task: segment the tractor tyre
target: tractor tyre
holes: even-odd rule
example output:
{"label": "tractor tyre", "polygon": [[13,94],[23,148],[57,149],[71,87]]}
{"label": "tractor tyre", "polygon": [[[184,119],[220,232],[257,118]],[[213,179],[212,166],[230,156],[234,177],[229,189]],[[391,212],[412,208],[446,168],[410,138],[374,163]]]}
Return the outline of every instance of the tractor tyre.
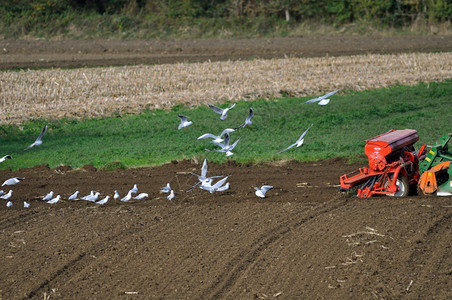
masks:
{"label": "tractor tyre", "polygon": [[404,197],[408,196],[408,195],[410,191],[410,186],[408,181],[405,177],[401,176],[400,175],[397,179],[396,184],[399,189],[396,193],[392,194],[387,194],[387,196]]}

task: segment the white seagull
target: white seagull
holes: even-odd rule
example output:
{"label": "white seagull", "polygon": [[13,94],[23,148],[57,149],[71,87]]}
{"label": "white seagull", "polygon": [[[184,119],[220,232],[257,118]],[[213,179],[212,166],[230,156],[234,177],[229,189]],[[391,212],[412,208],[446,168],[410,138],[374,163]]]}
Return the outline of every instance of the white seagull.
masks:
{"label": "white seagull", "polygon": [[169,193],[171,190],[170,183],[166,183],[168,184],[160,189],[160,193]]}
{"label": "white seagull", "polygon": [[217,136],[210,133],[207,133],[200,136],[196,139],[199,140],[208,138],[212,138],[213,139],[212,142],[215,143],[220,143],[224,141],[224,140],[222,137],[227,133],[231,133],[235,131],[236,130],[231,128],[227,128],[223,130],[221,134]]}
{"label": "white seagull", "polygon": [[219,178],[224,176],[217,176],[207,177],[207,168],[208,168],[206,159],[204,159],[201,171],[201,175],[200,175],[190,172],[193,175],[197,176],[199,181],[198,183],[197,183],[185,192],[189,192],[190,191],[198,185],[200,184],[206,186],[211,184],[213,178]]}
{"label": "white seagull", "polygon": [[215,144],[220,147],[222,148],[220,149],[215,149],[211,150],[209,149],[205,149],[208,151],[212,151],[221,152],[226,154],[226,157],[232,156],[234,154],[232,151],[240,140],[240,138],[235,141],[232,145],[229,144],[230,140],[230,137],[228,133],[225,134],[224,142],[223,143]]}
{"label": "white seagull", "polygon": [[140,200],[146,198],[150,196],[146,193],[140,193],[140,194],[132,198],[135,199]]}
{"label": "white seagull", "polygon": [[119,201],[126,202],[132,199],[132,190],[129,190],[129,191],[126,196],[125,196]]}
{"label": "white seagull", "polygon": [[92,202],[98,201],[97,200],[100,194],[100,192],[96,192],[93,196],[92,194],[82,197],[82,200],[84,200]]}
{"label": "white seagull", "polygon": [[193,122],[192,121],[188,121],[188,118],[186,116],[182,115],[178,115],[181,120],[181,121],[178,127],[179,130],[183,128],[187,128],[189,126],[193,124]]}
{"label": "white seagull", "polygon": [[256,196],[257,196],[261,198],[265,198],[265,195],[267,191],[273,188],[273,186],[269,185],[265,185],[261,186],[261,188],[255,187],[253,188],[257,191],[255,191]]}
{"label": "white seagull", "polygon": [[116,191],[115,189],[113,198],[116,200],[120,198],[119,194],[117,190]]}
{"label": "white seagull", "polygon": [[77,199],[79,192],[80,191],[77,191],[73,193],[73,194],[68,197],[68,200],[73,200]]}
{"label": "white seagull", "polygon": [[173,190],[171,190],[169,195],[167,197],[168,200],[172,200],[173,199],[175,195]]}
{"label": "white seagull", "polygon": [[295,146],[298,147],[300,147],[304,142],[304,137],[312,126],[314,125],[312,123],[302,134],[296,142],[288,147],[278,152],[277,154],[279,154],[288,150]]}
{"label": "white seagull", "polygon": [[211,193],[213,193],[223,186],[227,180],[229,176],[227,176],[217,182],[213,185],[209,184],[207,185],[201,184],[200,188],[209,191]]}
{"label": "white seagull", "polygon": [[329,97],[333,95],[339,91],[339,89],[332,92],[330,92],[322,96],[315,98],[313,98],[305,102],[305,103],[320,102],[317,104],[324,106],[322,105],[327,105],[330,101],[330,99],[326,99]]}
{"label": "white seagull", "polygon": [[253,111],[252,107],[250,107],[249,112],[249,114],[246,119],[244,123],[235,128],[236,130],[242,128],[244,128],[246,126],[250,126],[252,123],[251,119],[252,119],[254,115],[254,111]]}
{"label": "white seagull", "polygon": [[1,199],[5,199],[6,200],[10,198],[11,198],[13,191],[11,190],[10,189],[8,193],[1,196],[0,197]]}
{"label": "white seagull", "polygon": [[0,196],[4,194],[6,193],[2,190],[0,190]]}
{"label": "white seagull", "polygon": [[60,195],[57,195],[56,197],[46,202],[46,203],[51,204],[56,204],[60,199],[61,198]]}
{"label": "white seagull", "polygon": [[12,159],[12,156],[10,155],[6,155],[1,158],[0,159],[0,163],[4,162],[6,159]]}
{"label": "white seagull", "polygon": [[93,197],[95,194],[93,190],[91,190],[90,194],[82,197],[81,200],[87,200]]}
{"label": "white seagull", "polygon": [[227,118],[227,114],[230,109],[234,108],[236,104],[235,103],[230,106],[230,107],[223,109],[222,109],[211,104],[208,104],[211,109],[216,113],[217,113],[221,115],[220,119],[223,120]]}
{"label": "white seagull", "polygon": [[10,201],[8,201],[6,205],[8,207],[12,207],[13,205],[14,204]]}
{"label": "white seagull", "polygon": [[96,202],[95,203],[95,204],[102,205],[106,204],[107,203],[110,196],[107,195],[106,197]]}
{"label": "white seagull", "polygon": [[217,189],[216,191],[221,192],[223,192],[229,189],[230,188],[230,184],[228,181],[225,185],[218,188]]}
{"label": "white seagull", "polygon": [[29,149],[35,146],[38,146],[42,144],[42,138],[43,136],[46,132],[48,127],[46,126],[48,125],[45,125],[43,130],[41,132],[37,139],[30,145],[26,148],[25,147],[24,151]]}
{"label": "white seagull", "polygon": [[7,180],[3,182],[2,186],[7,185],[14,185],[18,183],[22,180],[26,178],[22,177],[15,177],[13,178],[7,179]]}
{"label": "white seagull", "polygon": [[30,204],[25,201],[24,202],[24,208],[29,208],[30,206]]}
{"label": "white seagull", "polygon": [[50,201],[48,200],[52,199],[54,192],[52,191],[50,191],[47,195],[42,198],[43,201]]}
{"label": "white seagull", "polygon": [[130,190],[132,194],[133,192],[134,194],[138,192],[137,184],[134,184],[133,188]]}

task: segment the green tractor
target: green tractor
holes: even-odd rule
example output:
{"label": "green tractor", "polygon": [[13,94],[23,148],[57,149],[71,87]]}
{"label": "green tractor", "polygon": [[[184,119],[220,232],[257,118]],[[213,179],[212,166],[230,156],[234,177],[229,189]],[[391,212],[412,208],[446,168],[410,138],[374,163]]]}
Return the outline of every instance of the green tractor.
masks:
{"label": "green tractor", "polygon": [[419,174],[421,174],[418,184],[418,193],[422,195],[431,195],[436,192],[438,196],[452,196],[452,168],[451,164],[452,158],[452,153],[449,149],[448,144],[451,141],[452,133],[441,136],[437,144],[433,146],[430,146],[430,150],[426,154],[425,158],[419,164]]}

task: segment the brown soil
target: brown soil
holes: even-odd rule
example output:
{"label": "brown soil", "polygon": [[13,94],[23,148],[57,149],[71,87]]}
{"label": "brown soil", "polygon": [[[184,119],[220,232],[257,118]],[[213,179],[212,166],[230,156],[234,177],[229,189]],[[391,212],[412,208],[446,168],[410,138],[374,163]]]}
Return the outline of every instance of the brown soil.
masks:
{"label": "brown soil", "polygon": [[[363,165],[357,164],[350,165],[340,158],[315,163],[281,162],[270,165],[240,165],[232,161],[224,165],[209,164],[209,175],[230,175],[231,190],[212,194],[199,189],[185,192],[197,179],[187,172],[200,173],[201,162],[181,161],[159,167],[112,171],[101,171],[89,166],[76,170],[66,167],[52,169],[42,166],[14,171],[0,170],[0,182],[16,175],[26,179],[13,187],[12,208],[7,208],[3,199],[0,205],[0,299],[144,299],[155,298],[178,299],[343,299],[415,298],[450,299],[452,295],[452,197],[427,197],[413,196],[401,198],[382,197],[359,199],[337,193],[338,177]],[[451,37],[359,38],[355,37],[319,39],[305,38],[216,41],[177,42],[103,41],[65,41],[55,42],[1,41],[0,68],[174,62],[184,60],[241,58],[292,55],[341,55],[372,52],[383,52],[452,50]],[[78,189],[83,196],[91,190],[99,191],[102,196],[111,195],[115,189],[123,196],[136,182],[140,192],[148,192],[149,199],[126,202],[111,200],[103,207],[84,201],[61,201],[54,207],[38,199],[51,190],[65,198]],[[264,184],[274,185],[266,199],[256,198],[253,187]],[[169,181],[177,196],[170,202],[158,190]],[[22,208],[25,200],[32,204],[29,209]]]}
{"label": "brown soil", "polygon": [[145,64],[186,62],[213,61],[235,59],[290,57],[300,57],[335,56],[373,53],[384,54],[389,53],[414,52],[452,51],[452,36],[390,36],[384,37],[338,36],[274,38],[246,39],[213,40],[169,41],[151,40],[147,41],[135,40],[83,40],[39,41],[17,40],[0,40],[0,69],[16,68],[53,67],[70,67],[110,65]]}
{"label": "brown soil", "polygon": [[[4,199],[0,207],[1,255],[0,295],[2,299],[41,298],[78,299],[147,299],[151,298],[230,299],[274,298],[293,299],[399,298],[403,297],[447,299],[452,295],[451,225],[452,217],[451,197],[428,197],[412,196],[404,198],[379,197],[370,199],[359,199],[338,193],[336,185],[341,174],[354,170],[359,164],[350,165],[340,158],[316,163],[281,162],[270,165],[240,165],[232,161],[223,165],[209,164],[208,175],[230,175],[231,188],[228,192],[211,194],[199,188],[186,192],[198,179],[188,172],[200,173],[201,163],[186,161],[156,167],[114,171],[99,171],[88,165],[75,171],[66,166],[53,169],[42,166],[14,171],[0,171],[0,178],[23,176],[25,180],[13,187],[12,208],[6,208]],[[65,199],[77,189],[84,196],[92,190],[101,192],[100,197],[113,194],[115,188],[123,196],[136,182],[140,192],[149,193],[149,199],[126,202],[111,199],[104,207],[85,201],[61,201],[53,207],[39,199],[51,190]],[[264,200],[255,196],[253,187],[271,183],[274,187]],[[169,181],[177,194],[171,202],[159,191]],[[22,208],[24,199],[32,205],[29,209]]]}

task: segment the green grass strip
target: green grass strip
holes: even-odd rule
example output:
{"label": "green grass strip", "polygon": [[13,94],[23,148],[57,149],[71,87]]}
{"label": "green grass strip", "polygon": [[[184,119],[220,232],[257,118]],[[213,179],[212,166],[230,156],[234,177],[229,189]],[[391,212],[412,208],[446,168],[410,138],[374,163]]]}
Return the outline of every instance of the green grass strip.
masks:
{"label": "green grass strip", "polygon": [[[54,167],[62,164],[78,167],[88,164],[109,169],[157,165],[174,160],[206,157],[209,161],[222,162],[228,160],[223,153],[204,151],[217,148],[207,140],[196,140],[199,135],[209,132],[217,135],[225,128],[235,127],[244,122],[250,106],[255,112],[252,125],[231,134],[231,141],[241,138],[231,159],[241,163],[255,163],[289,159],[311,161],[336,157],[344,157],[354,160],[363,158],[365,140],[392,129],[416,129],[420,137],[417,148],[423,143],[433,144],[443,134],[452,132],[452,80],[435,83],[421,83],[415,86],[398,86],[361,92],[343,91],[331,97],[331,102],[325,106],[320,106],[315,103],[303,104],[310,98],[280,98],[271,100],[237,101],[236,107],[230,110],[226,120],[221,121],[218,115],[206,106],[190,109],[180,106],[174,107],[171,111],[149,110],[137,115],[120,116],[105,118],[77,120],[35,120],[19,126],[0,125],[0,157],[7,154],[13,155],[13,159],[0,164],[0,169],[10,168],[15,169],[44,164]],[[304,145],[280,154],[276,153],[296,141],[301,134],[311,123],[315,124],[305,137]],[[49,124],[49,129],[43,139],[43,145],[23,151],[39,134],[45,124]],[[179,119],[178,114],[185,114],[195,123],[186,130],[178,130]],[[229,104],[216,105],[226,108]]]}

